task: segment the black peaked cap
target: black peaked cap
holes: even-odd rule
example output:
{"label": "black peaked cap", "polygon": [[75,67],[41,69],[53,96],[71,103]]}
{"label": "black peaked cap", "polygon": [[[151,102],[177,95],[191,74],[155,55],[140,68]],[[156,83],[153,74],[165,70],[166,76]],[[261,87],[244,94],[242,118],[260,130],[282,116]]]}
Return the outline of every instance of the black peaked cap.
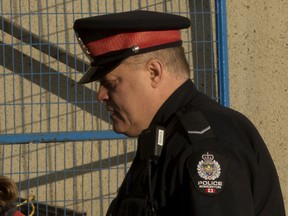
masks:
{"label": "black peaked cap", "polygon": [[[178,46],[182,43],[180,38],[172,42],[167,39],[167,43],[165,39],[169,37],[169,35],[165,36],[162,35],[163,39],[163,44],[156,44],[152,42],[150,47],[140,48],[136,52],[132,50],[133,46],[124,49],[123,47],[113,50],[109,49],[106,53],[97,54],[98,46],[94,45],[101,40],[101,46],[103,51],[103,44],[105,47],[105,39],[109,39],[114,40],[113,36],[127,33],[148,32],[156,32],[170,30],[178,30],[190,27],[190,20],[185,17],[173,14],[141,10],[136,10],[134,11],[130,11],[83,18],[75,20],[73,27],[75,31],[80,44],[86,54],[90,57],[91,65],[82,78],[78,83],[88,83],[99,79],[119,65],[124,59],[130,56],[143,53],[174,46]],[[91,45],[95,52],[94,54],[90,52]],[[147,36],[141,36],[141,41],[145,40]],[[153,41],[149,35],[146,39]],[[123,42],[128,39],[124,37]],[[158,38],[157,33],[154,38]],[[134,45],[138,45],[137,40]]]}

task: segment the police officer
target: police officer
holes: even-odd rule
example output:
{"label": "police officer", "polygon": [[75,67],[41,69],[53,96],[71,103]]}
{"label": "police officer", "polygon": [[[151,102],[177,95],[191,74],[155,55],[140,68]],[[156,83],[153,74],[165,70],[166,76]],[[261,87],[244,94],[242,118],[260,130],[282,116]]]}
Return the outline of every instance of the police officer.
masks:
{"label": "police officer", "polygon": [[140,215],[241,216],[285,216],[284,206],[277,174],[271,157],[261,137],[251,122],[243,115],[231,109],[225,108],[206,96],[199,92],[189,78],[189,67],[185,57],[179,30],[190,27],[190,20],[184,17],[170,14],[146,11],[133,11],[92,17],[75,20],[74,29],[79,42],[84,51],[91,60],[91,65],[79,82],[86,83],[96,81],[100,83],[97,100],[105,102],[113,120],[113,128],[116,132],[125,134],[131,137],[138,137],[138,147],[136,156],[119,190],[118,194],[109,207],[107,215],[119,215],[136,216]]}

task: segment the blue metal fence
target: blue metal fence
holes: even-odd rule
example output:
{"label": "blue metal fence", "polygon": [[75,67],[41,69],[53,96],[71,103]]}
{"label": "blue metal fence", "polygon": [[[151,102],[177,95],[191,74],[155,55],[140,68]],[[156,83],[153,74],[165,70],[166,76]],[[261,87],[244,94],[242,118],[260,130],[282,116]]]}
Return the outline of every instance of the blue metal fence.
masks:
{"label": "blue metal fence", "polygon": [[[108,1],[73,0],[69,1],[59,0],[10,0],[0,2],[0,156],[0,174],[10,176],[19,186],[19,202],[33,196],[32,202],[36,207],[35,215],[104,215],[108,206],[130,165],[137,145],[137,141],[111,131],[110,115],[96,99],[97,82],[81,86],[76,83],[87,66],[88,62],[77,43],[72,27],[76,18],[138,9],[160,11],[188,16],[191,20],[191,28],[181,32],[188,60],[191,66],[191,77],[198,89],[224,105],[229,106],[228,58],[227,49],[226,9],[224,0],[168,0]],[[32,209],[30,204],[21,206],[21,212],[31,213]]]}

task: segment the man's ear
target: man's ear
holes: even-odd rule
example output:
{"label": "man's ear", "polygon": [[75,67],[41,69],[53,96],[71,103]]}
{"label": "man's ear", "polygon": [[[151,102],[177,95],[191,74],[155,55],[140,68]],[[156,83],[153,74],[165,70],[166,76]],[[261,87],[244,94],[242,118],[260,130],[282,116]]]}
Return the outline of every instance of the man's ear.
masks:
{"label": "man's ear", "polygon": [[163,64],[160,60],[156,59],[152,59],[148,61],[146,65],[149,73],[149,77],[151,81],[151,86],[154,88],[156,88],[159,84],[163,78]]}

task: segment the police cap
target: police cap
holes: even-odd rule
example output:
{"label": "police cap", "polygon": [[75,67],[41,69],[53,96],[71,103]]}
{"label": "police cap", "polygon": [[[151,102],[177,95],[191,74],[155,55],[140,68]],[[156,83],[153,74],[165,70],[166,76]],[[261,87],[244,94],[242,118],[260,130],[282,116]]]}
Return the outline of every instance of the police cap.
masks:
{"label": "police cap", "polygon": [[82,84],[91,82],[98,80],[117,67],[122,61],[130,56],[144,53],[166,48],[176,46],[181,46],[182,44],[180,33],[180,29],[188,28],[190,25],[190,20],[186,17],[165,13],[140,10],[118,13],[117,13],[78,19],[74,23],[74,29],[79,43],[84,52],[90,60],[90,66],[78,83]]}

